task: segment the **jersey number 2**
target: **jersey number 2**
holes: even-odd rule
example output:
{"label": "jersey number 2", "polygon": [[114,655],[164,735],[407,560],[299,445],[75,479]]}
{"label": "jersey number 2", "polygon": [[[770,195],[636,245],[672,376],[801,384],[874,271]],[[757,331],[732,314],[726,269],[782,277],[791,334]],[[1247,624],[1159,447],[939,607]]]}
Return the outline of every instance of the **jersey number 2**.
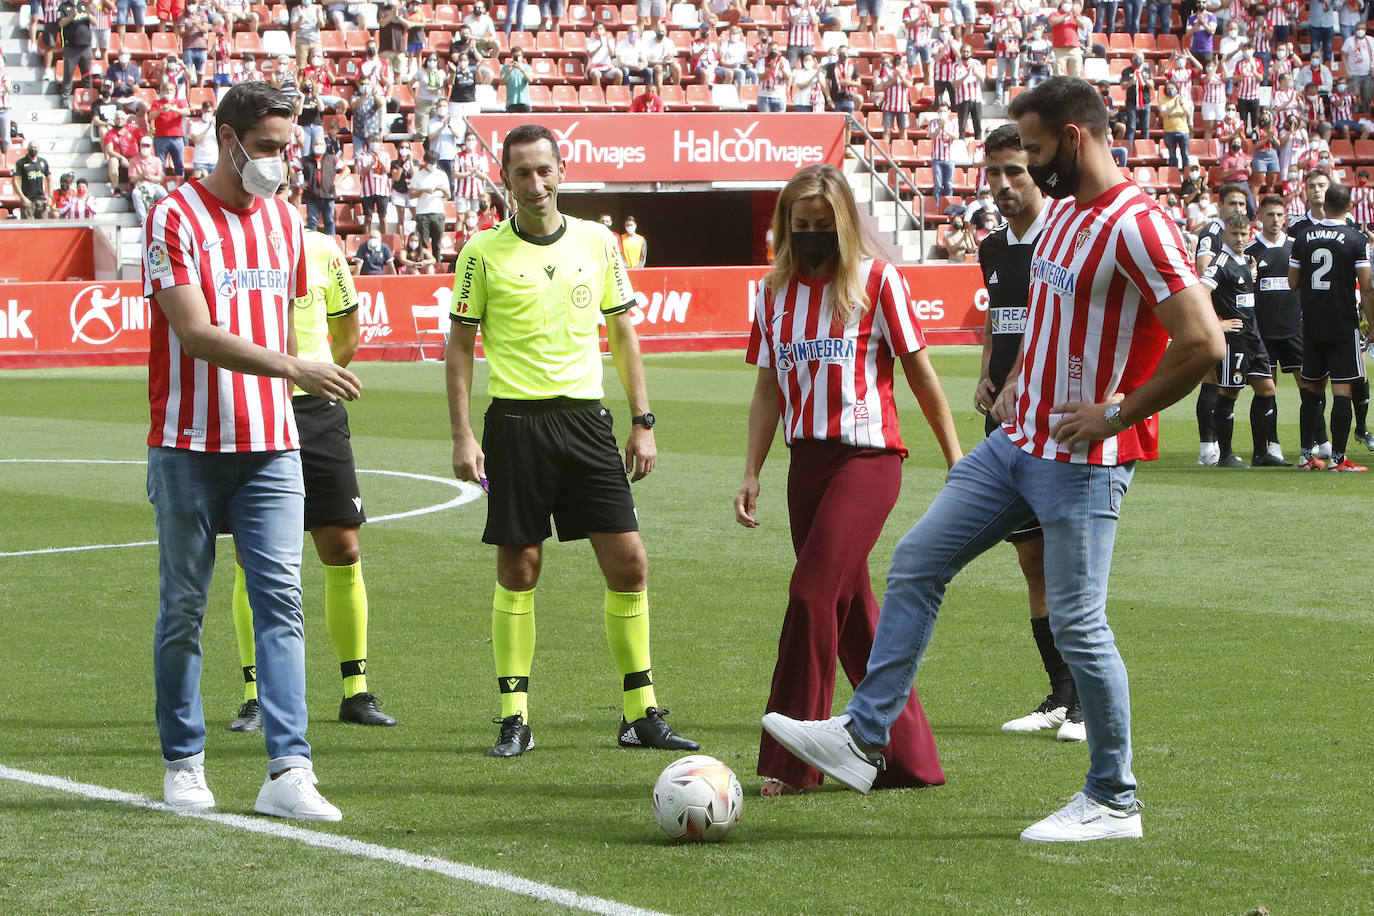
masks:
{"label": "jersey number 2", "polygon": [[1317,249],[1311,252],[1311,261],[1314,269],[1310,276],[1310,288],[1315,291],[1325,291],[1330,289],[1330,283],[1327,276],[1333,265],[1332,253],[1325,249]]}

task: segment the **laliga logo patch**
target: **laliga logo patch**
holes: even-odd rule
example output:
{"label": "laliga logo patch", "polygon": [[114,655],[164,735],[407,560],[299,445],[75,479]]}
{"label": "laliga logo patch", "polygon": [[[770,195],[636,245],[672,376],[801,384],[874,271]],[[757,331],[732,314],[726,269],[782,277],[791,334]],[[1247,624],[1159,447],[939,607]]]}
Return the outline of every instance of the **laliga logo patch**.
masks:
{"label": "laliga logo patch", "polygon": [[148,249],[148,264],[150,277],[154,279],[164,279],[171,276],[172,269],[168,255],[164,246],[160,243],[154,243]]}
{"label": "laliga logo patch", "polygon": [[582,284],[576,287],[572,290],[571,297],[572,304],[578,308],[585,308],[591,304],[592,295],[588,285]]}
{"label": "laliga logo patch", "polygon": [[216,288],[218,295],[224,298],[231,298],[235,296],[237,288],[234,276],[232,271],[226,269],[221,271],[216,280]]}

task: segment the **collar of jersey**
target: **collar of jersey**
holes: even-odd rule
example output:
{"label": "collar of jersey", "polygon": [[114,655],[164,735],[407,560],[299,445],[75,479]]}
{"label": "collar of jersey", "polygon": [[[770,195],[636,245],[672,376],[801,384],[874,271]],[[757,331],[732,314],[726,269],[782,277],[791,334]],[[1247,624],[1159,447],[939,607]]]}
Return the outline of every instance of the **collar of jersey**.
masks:
{"label": "collar of jersey", "polygon": [[543,236],[536,236],[527,234],[518,227],[516,218],[513,214],[509,221],[512,231],[521,239],[532,244],[544,246],[550,245],[558,241],[566,233],[568,223],[565,216],[561,225],[554,233]]}

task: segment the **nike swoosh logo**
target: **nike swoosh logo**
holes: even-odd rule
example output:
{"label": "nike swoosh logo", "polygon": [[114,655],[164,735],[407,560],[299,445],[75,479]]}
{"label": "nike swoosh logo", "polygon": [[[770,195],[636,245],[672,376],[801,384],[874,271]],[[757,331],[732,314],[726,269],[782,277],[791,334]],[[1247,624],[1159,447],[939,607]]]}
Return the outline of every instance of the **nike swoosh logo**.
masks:
{"label": "nike swoosh logo", "polygon": [[222,240],[217,238],[215,239],[207,239],[203,241],[202,248],[204,251],[208,251],[221,244]]}

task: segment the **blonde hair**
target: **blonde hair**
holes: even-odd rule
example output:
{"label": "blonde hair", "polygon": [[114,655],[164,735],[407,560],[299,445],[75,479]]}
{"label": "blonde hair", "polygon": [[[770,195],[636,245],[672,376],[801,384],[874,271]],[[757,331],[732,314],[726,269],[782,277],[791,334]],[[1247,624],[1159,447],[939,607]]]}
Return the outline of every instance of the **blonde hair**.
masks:
{"label": "blonde hair", "polygon": [[796,201],[820,197],[832,207],[839,245],[836,270],[832,282],[832,307],[835,317],[841,325],[847,324],[856,310],[862,313],[872,306],[867,297],[865,280],[860,274],[859,263],[862,258],[876,256],[876,251],[860,229],[857,210],[850,188],[842,172],[831,164],[806,166],[795,174],[779,194],[772,222],[775,252],[775,264],[762,280],[767,289],[775,294],[789,283],[797,272],[798,265],[792,249],[791,214]]}

